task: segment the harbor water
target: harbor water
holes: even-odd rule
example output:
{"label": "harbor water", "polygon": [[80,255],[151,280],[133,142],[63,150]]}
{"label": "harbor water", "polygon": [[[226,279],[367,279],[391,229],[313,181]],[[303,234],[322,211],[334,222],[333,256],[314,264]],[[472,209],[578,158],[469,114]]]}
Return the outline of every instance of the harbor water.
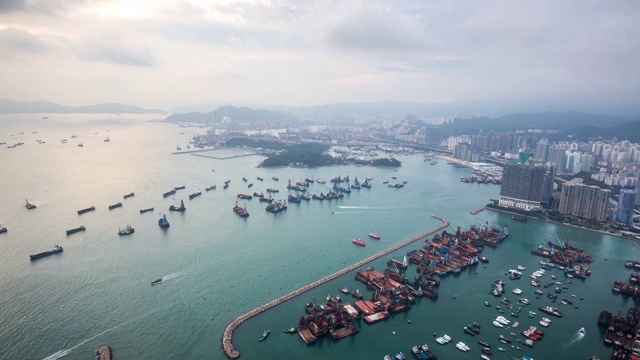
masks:
{"label": "harbor water", "polygon": [[[244,322],[234,333],[234,344],[243,359],[377,359],[403,351],[408,357],[412,346],[427,343],[440,359],[478,359],[481,339],[492,345],[494,359],[528,356],[537,359],[585,359],[594,355],[607,359],[612,351],[602,343],[604,330],[595,325],[601,309],[625,315],[634,300],[610,292],[615,279],[626,282],[631,272],[623,266],[626,259],[640,260],[640,249],[635,242],[599,233],[530,219],[527,223],[513,222],[508,214],[485,210],[473,216],[470,212],[499,196],[499,185],[462,183],[459,178],[470,174],[468,169],[452,166],[440,159],[433,165],[421,155],[395,155],[404,165],[398,170],[360,166],[339,166],[316,168],[258,168],[261,157],[234,150],[219,150],[196,154],[185,153],[190,137],[208,130],[150,121],[154,116],[74,115],[52,115],[47,120],[31,115],[2,115],[0,126],[0,158],[2,162],[0,224],[9,231],[0,235],[0,299],[0,359],[87,359],[102,345],[111,345],[115,359],[226,359],[220,344],[223,328],[237,316],[440,224],[431,214],[447,218],[453,229],[486,222],[509,228],[510,236],[495,249],[484,249],[490,262],[442,278],[438,300],[420,298],[411,309],[372,326],[358,320],[359,333],[341,340],[322,338],[314,345],[305,345],[297,334],[282,333],[283,329],[296,326],[307,301],[323,301],[328,294],[341,295],[346,303],[355,299],[338,292],[338,288],[360,289],[367,298],[373,294],[348,273]],[[540,266],[530,250],[547,240],[565,239],[593,255],[592,275],[585,280],[573,279],[569,285],[558,269],[548,270],[541,283],[545,284],[554,273],[567,289],[557,297],[571,299],[574,306],[550,303],[545,296],[536,300],[528,276]],[[286,211],[272,215],[258,199],[239,201],[251,214],[246,219],[232,212],[237,194],[279,189],[275,199],[286,198],[287,179],[324,178],[327,184],[312,183],[310,193],[328,192],[331,177],[372,178],[373,188],[357,190],[339,200],[291,203]],[[515,302],[520,296],[528,298],[537,317],[508,318],[521,324],[518,329],[501,329],[491,326],[499,300],[488,293],[495,279],[506,280],[506,297]],[[537,324],[543,315],[537,308],[546,305],[556,306],[565,316],[555,319],[532,349],[513,341],[521,350],[497,342],[500,334],[516,339],[525,327]],[[29,255],[52,249],[58,243],[65,251],[30,262]],[[522,280],[509,280],[505,273],[519,265],[526,267]],[[481,335],[469,336],[462,329],[473,321],[482,324]],[[444,346],[436,343],[433,334],[452,336],[453,342]],[[390,255],[398,260],[421,243],[415,243]],[[465,354],[454,347],[459,340],[469,344],[471,351]],[[171,227],[160,230],[157,220],[165,213]],[[117,232],[130,224],[136,231],[121,237]],[[186,188],[166,198],[161,195],[179,185]],[[407,182],[403,188],[390,188],[382,182]],[[184,199],[185,212],[168,211]],[[386,257],[370,264],[382,272]],[[417,276],[415,264],[408,266],[407,278]],[[83,226],[87,229],[67,236],[65,230]],[[363,248],[350,242],[357,236],[367,243]],[[264,342],[257,342],[265,329],[272,332]],[[97,209],[79,216],[76,211],[92,206]],[[380,241],[366,237],[369,231],[381,235]],[[511,293],[516,286],[524,291],[519,297]],[[203,194],[189,201],[189,194],[199,191]],[[27,211],[25,199],[38,207]],[[124,206],[110,210],[108,206],[120,202]],[[153,287],[150,282],[160,277],[164,280]],[[20,142],[25,143],[12,149],[5,146]],[[231,179],[228,190],[221,186]],[[216,190],[204,190],[215,183]],[[152,206],[154,211],[139,213]],[[577,332],[584,326],[586,335]]]}

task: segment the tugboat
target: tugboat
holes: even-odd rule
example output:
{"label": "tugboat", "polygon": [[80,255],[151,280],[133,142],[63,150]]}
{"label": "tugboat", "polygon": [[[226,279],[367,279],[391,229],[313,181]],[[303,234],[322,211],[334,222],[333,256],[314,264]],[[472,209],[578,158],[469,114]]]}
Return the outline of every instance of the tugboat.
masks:
{"label": "tugboat", "polygon": [[163,215],[158,221],[158,225],[162,228],[166,228],[170,227],[170,225],[167,219],[166,220],[166,215]]}
{"label": "tugboat", "polygon": [[31,209],[35,209],[36,207],[36,205],[29,203],[27,199],[25,199],[26,203],[25,205],[26,209],[31,210]]}
{"label": "tugboat", "polygon": [[151,284],[151,285],[155,285],[160,283],[164,280],[162,278],[158,278],[158,279],[152,281]]}
{"label": "tugboat", "polygon": [[120,229],[119,227],[118,235],[127,235],[131,234],[135,232],[135,229],[129,225],[127,225],[124,229]]}
{"label": "tugboat", "polygon": [[236,203],[233,209],[234,212],[241,217],[248,217],[249,215],[249,214],[246,209],[246,208],[239,206],[237,200]]}
{"label": "tugboat", "polygon": [[353,243],[357,245],[364,246],[366,245],[365,242],[358,238],[354,238],[352,241]]}
{"label": "tugboat", "polygon": [[181,203],[179,207],[175,206],[176,205],[171,205],[169,208],[170,211],[174,211],[183,212],[186,210],[183,200],[181,200]]}
{"label": "tugboat", "polygon": [[265,330],[262,335],[258,340],[260,342],[264,341],[269,335],[270,334],[270,330]]}
{"label": "tugboat", "polygon": [[63,251],[63,249],[61,246],[57,245],[54,245],[56,246],[52,249],[47,251],[32,255],[30,255],[30,260],[32,260],[32,261],[37,259],[55,254]]}

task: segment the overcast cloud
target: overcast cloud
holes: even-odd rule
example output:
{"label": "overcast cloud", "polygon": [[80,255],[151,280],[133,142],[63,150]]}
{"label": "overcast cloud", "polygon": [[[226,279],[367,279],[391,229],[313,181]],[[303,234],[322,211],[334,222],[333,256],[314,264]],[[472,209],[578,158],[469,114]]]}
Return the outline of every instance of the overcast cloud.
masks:
{"label": "overcast cloud", "polygon": [[31,100],[43,99],[71,105],[113,102],[164,108],[192,103],[219,102],[304,106],[338,102],[402,101],[411,102],[451,102],[466,99],[502,99],[555,98],[568,101],[634,103],[640,96],[640,72],[637,67],[640,50],[640,6],[634,1],[403,1],[302,1],[96,0],[5,0],[0,2],[0,98]]}

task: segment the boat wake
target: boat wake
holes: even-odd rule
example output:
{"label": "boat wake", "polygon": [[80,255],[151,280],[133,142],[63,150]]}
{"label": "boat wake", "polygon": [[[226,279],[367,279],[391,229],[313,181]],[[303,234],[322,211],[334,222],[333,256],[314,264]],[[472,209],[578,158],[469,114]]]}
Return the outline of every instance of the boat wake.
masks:
{"label": "boat wake", "polygon": [[562,347],[562,351],[566,350],[568,347],[577,342],[581,340],[585,337],[585,334],[582,333],[578,331],[571,339],[569,342]]}
{"label": "boat wake", "polygon": [[164,281],[175,278],[178,276],[179,272],[175,272],[177,273],[174,273],[167,275],[162,278],[162,281]]}
{"label": "boat wake", "polygon": [[96,338],[110,332],[123,326],[133,321],[156,312],[158,310],[155,310],[148,313],[129,320],[104,331],[85,340],[74,346],[67,349],[59,350],[53,354],[49,355],[42,360],[54,360],[65,356],[75,349]]}

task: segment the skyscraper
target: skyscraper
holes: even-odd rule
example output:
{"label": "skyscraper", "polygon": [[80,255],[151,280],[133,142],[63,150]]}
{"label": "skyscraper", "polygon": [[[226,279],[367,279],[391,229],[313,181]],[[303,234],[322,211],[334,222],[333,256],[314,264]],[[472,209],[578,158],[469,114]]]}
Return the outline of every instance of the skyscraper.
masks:
{"label": "skyscraper", "polygon": [[527,210],[533,210],[540,209],[543,198],[544,188],[545,183],[544,181],[546,170],[543,165],[513,164],[508,164],[503,167],[502,183],[500,193],[499,205]]}
{"label": "skyscraper", "polygon": [[620,192],[617,211],[616,212],[616,222],[626,225],[631,225],[632,221],[634,207],[636,200],[636,190],[632,190],[622,189]]}
{"label": "skyscraper", "polygon": [[590,186],[577,182],[571,181],[563,184],[560,198],[559,209],[561,213],[585,218],[603,222],[606,221],[608,206],[610,195],[610,190],[606,189],[602,189],[596,186]]}

